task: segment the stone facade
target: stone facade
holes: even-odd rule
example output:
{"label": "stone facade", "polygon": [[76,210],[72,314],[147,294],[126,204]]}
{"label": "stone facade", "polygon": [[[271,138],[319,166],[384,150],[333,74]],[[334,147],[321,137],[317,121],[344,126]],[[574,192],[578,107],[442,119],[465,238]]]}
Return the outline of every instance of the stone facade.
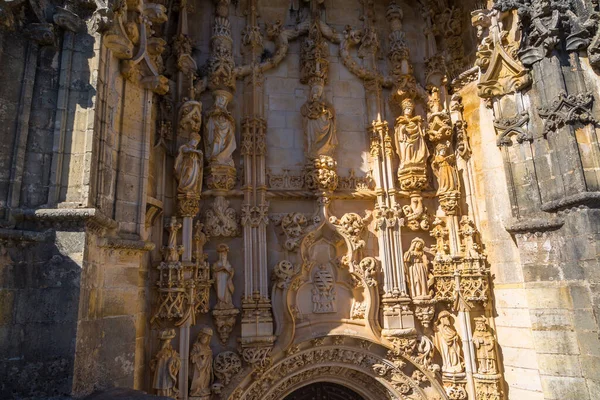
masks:
{"label": "stone facade", "polygon": [[110,388],[134,389],[181,400],[303,398],[322,393],[368,399],[597,399],[600,388],[600,241],[599,48],[598,3],[591,0],[402,1],[372,0],[218,0],[94,2],[33,0],[0,4],[0,131],[0,261],[0,399],[79,398]]}

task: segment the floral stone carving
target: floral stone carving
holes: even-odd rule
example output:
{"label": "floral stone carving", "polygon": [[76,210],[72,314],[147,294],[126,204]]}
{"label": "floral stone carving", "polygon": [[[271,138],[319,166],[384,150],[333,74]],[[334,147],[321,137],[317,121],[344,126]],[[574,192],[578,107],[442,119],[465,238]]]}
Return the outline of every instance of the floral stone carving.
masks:
{"label": "floral stone carving", "polygon": [[217,196],[212,205],[206,212],[205,217],[205,230],[207,235],[211,237],[233,237],[238,236],[240,231],[237,214],[235,210],[229,206],[229,201],[222,196]]}

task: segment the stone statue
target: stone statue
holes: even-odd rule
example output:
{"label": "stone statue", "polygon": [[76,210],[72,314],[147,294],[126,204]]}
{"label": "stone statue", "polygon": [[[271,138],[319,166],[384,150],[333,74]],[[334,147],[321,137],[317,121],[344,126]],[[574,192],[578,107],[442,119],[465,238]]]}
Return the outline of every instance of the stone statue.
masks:
{"label": "stone statue", "polygon": [[411,297],[414,299],[419,298],[427,298],[431,296],[429,292],[429,261],[425,252],[425,244],[423,240],[419,238],[416,238],[412,240],[410,248],[404,255],[404,262],[407,270]]}
{"label": "stone statue", "polygon": [[328,156],[332,155],[338,143],[336,132],[335,113],[333,108],[325,103],[322,99],[323,93],[323,82],[311,82],[310,95],[310,99],[302,106],[301,111],[304,121],[304,128],[306,148],[306,158],[313,159],[323,155]]}
{"label": "stone statue", "polygon": [[474,345],[476,349],[476,355],[478,367],[478,373],[483,374],[497,374],[496,359],[495,339],[487,322],[485,317],[477,317],[479,318],[474,318],[476,326],[475,327],[475,332],[472,337]]}
{"label": "stone statue", "polygon": [[180,147],[175,162],[175,173],[178,183],[178,193],[184,194],[199,195],[201,190],[203,171],[203,152],[197,148],[200,141],[200,136],[194,133],[189,142]]}
{"label": "stone statue", "polygon": [[433,169],[438,180],[438,186],[437,195],[441,195],[452,192],[456,192],[460,190],[458,175],[455,165],[455,154],[448,154],[448,146],[443,143],[439,143],[436,147],[435,152],[435,156],[432,163]]}
{"label": "stone statue", "polygon": [[159,396],[176,397],[178,392],[177,383],[179,370],[181,366],[179,354],[172,348],[171,341],[175,336],[175,331],[171,329],[162,330],[159,336],[161,343],[161,348],[154,358],[151,362],[151,370],[154,371],[153,388]]}
{"label": "stone statue", "polygon": [[217,165],[234,167],[232,155],[236,148],[235,131],[235,120],[227,108],[229,102],[232,98],[232,94],[227,91],[221,90],[216,90],[213,92],[214,98],[214,104],[211,110],[207,114],[207,121],[205,125],[205,142],[206,156],[210,165]]}
{"label": "stone statue", "polygon": [[208,399],[211,394],[211,385],[213,378],[213,370],[212,366],[213,362],[212,356],[213,354],[210,347],[210,343],[213,333],[211,328],[206,327],[202,328],[190,353],[190,361],[193,369],[190,391],[190,396],[196,396]]}
{"label": "stone statue", "polygon": [[233,279],[234,271],[228,260],[228,255],[229,247],[225,244],[220,244],[217,249],[219,255],[219,259],[212,267],[215,289],[217,296],[217,304],[214,309],[229,309],[234,308],[232,300],[234,289]]}
{"label": "stone statue", "polygon": [[444,310],[439,313],[436,325],[436,332],[435,336],[439,352],[441,354],[443,363],[442,368],[442,373],[453,374],[462,373],[464,370],[464,366],[461,358],[460,339],[456,330],[453,325],[452,321],[453,317],[449,312]]}
{"label": "stone statue", "polygon": [[422,128],[422,118],[419,116],[414,116],[414,101],[410,98],[406,98],[401,103],[403,115],[397,118],[395,126],[396,146],[397,152],[400,159],[399,169],[400,171],[412,168],[419,168],[425,170],[429,153]]}

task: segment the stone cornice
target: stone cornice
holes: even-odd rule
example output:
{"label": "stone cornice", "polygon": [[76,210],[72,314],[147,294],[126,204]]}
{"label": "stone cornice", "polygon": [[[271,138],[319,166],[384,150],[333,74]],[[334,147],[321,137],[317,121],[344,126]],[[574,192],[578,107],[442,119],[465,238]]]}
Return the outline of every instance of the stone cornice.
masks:
{"label": "stone cornice", "polygon": [[546,217],[544,218],[540,217],[538,218],[530,218],[517,220],[513,220],[505,225],[505,229],[511,234],[515,234],[531,232],[538,232],[554,230],[560,229],[563,226],[564,222],[561,218],[554,217],[550,218]]}
{"label": "stone cornice", "polygon": [[118,223],[105,215],[100,210],[93,208],[59,208],[55,209],[25,209],[15,210],[14,214],[17,219],[21,219],[29,221],[34,221],[43,225],[47,225],[57,229],[70,229],[87,227],[92,231],[99,234],[106,230],[113,230],[118,227]]}
{"label": "stone cornice", "polygon": [[117,238],[102,238],[99,243],[99,247],[109,250],[113,250],[122,251],[129,253],[134,253],[152,251],[155,247],[154,243],[141,240],[120,238],[116,237]]}

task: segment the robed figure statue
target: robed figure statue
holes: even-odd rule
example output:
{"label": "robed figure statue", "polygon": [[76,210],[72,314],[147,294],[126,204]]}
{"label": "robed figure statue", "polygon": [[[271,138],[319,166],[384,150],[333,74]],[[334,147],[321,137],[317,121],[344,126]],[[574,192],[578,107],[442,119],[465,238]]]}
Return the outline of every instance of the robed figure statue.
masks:
{"label": "robed figure statue", "polygon": [[336,130],[336,121],[334,109],[322,100],[323,92],[323,84],[320,82],[311,82],[310,98],[301,108],[305,137],[305,142],[306,158],[313,159],[323,155],[332,156],[335,149],[338,144]]}
{"label": "robed figure statue", "polygon": [[190,353],[190,361],[192,365],[192,378],[190,388],[190,396],[210,398],[211,392],[211,385],[213,378],[213,354],[210,347],[210,343],[213,333],[212,328],[204,327],[200,332],[195,343]]}
{"label": "robed figure statue", "polygon": [[426,298],[430,297],[429,288],[429,261],[427,256],[425,253],[425,244],[423,240],[419,238],[415,238],[411,243],[409,250],[404,255],[404,261],[407,272],[410,290],[410,294],[413,299]]}
{"label": "robed figure statue", "polygon": [[205,147],[207,160],[211,166],[217,165],[234,167],[232,155],[236,149],[235,130],[235,121],[232,115],[227,109],[228,104],[232,97],[231,93],[223,90],[214,90],[214,103],[212,108],[207,114],[207,119],[205,125]]}
{"label": "robed figure statue", "polygon": [[478,373],[483,374],[496,374],[497,372],[496,359],[495,338],[488,325],[485,317],[474,318],[476,326],[475,327],[475,331],[472,338],[476,351],[476,355],[478,367]]}
{"label": "robed figure statue", "polygon": [[212,269],[215,289],[217,297],[217,303],[214,309],[229,309],[234,307],[232,299],[234,288],[233,279],[234,271],[228,260],[228,255],[229,247],[225,244],[220,244],[217,249],[219,256],[219,260],[213,264]]}
{"label": "robed figure statue", "polygon": [[447,154],[449,151],[448,144],[440,143],[436,146],[435,155],[432,164],[433,169],[438,181],[438,186],[437,195],[441,195],[447,193],[459,191],[460,187],[458,174],[455,163],[455,154]]}
{"label": "robed figure statue", "polygon": [[424,136],[422,128],[422,118],[419,116],[414,116],[414,102],[411,98],[407,98],[401,102],[403,114],[396,119],[395,130],[396,148],[400,160],[399,167],[399,172],[416,168],[425,170],[429,152]]}
{"label": "robed figure statue", "polygon": [[203,152],[197,148],[200,141],[200,136],[194,133],[189,142],[180,146],[175,162],[175,175],[178,181],[178,193],[183,194],[188,194],[197,195],[201,192],[203,169]]}
{"label": "robed figure statue", "polygon": [[177,384],[179,371],[181,364],[179,354],[172,348],[171,341],[175,336],[175,330],[165,330],[160,333],[161,348],[154,358],[151,362],[151,370],[154,371],[153,388],[159,396],[175,397],[178,392]]}
{"label": "robed figure statue", "polygon": [[464,367],[461,356],[460,339],[457,332],[452,323],[452,316],[449,312],[444,310],[439,313],[436,326],[435,336],[437,345],[443,361],[442,372],[450,375],[464,372]]}

